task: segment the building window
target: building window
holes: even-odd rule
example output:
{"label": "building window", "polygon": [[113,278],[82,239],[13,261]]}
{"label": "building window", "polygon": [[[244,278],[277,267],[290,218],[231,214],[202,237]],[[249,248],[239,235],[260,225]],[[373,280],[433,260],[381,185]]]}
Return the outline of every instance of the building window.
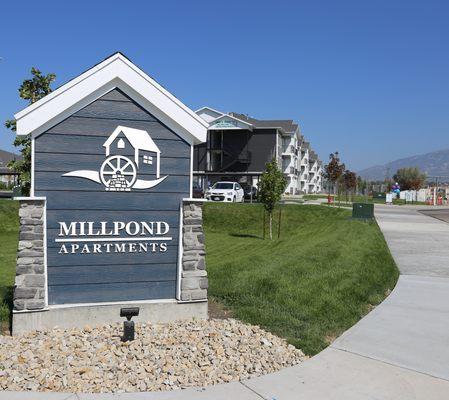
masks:
{"label": "building window", "polygon": [[148,155],[144,155],[143,158],[143,163],[146,164],[152,164],[153,162],[153,157]]}
{"label": "building window", "polygon": [[117,143],[117,148],[120,149],[124,149],[125,147],[125,143],[123,139],[119,139],[119,141]]}

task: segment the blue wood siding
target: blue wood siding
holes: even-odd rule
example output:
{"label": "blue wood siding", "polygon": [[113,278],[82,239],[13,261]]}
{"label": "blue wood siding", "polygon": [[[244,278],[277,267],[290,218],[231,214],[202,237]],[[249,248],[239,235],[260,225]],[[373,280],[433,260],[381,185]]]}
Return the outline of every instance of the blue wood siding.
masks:
{"label": "blue wood siding", "polygon": [[[45,196],[47,200],[47,263],[49,304],[60,304],[139,300],[168,299],[175,297],[176,289],[179,230],[179,209],[182,198],[189,197],[190,179],[190,146],[175,133],[119,90],[115,89],[40,135],[35,141],[34,168],[35,196]],[[168,176],[162,183],[150,189],[121,192],[106,191],[103,185],[84,178],[61,176],[75,170],[89,170],[98,171],[106,157],[104,143],[118,125],[146,130],[160,150],[160,176]],[[69,223],[75,221],[124,221],[166,221],[171,228],[165,236],[172,237],[165,252],[115,252],[60,254],[62,244],[66,244],[69,249],[72,243],[63,243],[54,241],[59,237],[59,222]],[[156,179],[156,157],[152,164],[143,165],[140,155],[137,178],[148,180]],[[126,147],[116,154],[121,154],[134,161],[134,151],[125,136]],[[75,242],[81,249],[85,243],[92,249],[92,242]],[[111,242],[121,244],[130,242]]]}

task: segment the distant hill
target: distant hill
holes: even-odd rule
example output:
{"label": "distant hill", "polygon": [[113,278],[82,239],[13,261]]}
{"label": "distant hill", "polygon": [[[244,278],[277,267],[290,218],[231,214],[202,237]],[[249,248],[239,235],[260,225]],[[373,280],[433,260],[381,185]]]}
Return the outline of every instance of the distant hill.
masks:
{"label": "distant hill", "polygon": [[446,180],[449,180],[449,148],[447,149],[400,159],[390,162],[384,165],[379,165],[364,169],[358,172],[361,177],[368,180],[384,180],[388,172],[389,176],[392,177],[399,168],[413,167],[417,167],[422,171],[426,173],[428,177],[441,176],[448,177]]}

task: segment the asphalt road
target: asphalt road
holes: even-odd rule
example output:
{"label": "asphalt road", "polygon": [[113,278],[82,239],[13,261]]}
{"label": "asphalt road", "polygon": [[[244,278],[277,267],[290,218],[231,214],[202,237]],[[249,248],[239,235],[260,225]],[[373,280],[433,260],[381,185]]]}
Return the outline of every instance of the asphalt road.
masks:
{"label": "asphalt road", "polygon": [[445,222],[449,223],[449,208],[447,209],[440,209],[424,210],[420,210],[421,213],[428,216],[438,219]]}

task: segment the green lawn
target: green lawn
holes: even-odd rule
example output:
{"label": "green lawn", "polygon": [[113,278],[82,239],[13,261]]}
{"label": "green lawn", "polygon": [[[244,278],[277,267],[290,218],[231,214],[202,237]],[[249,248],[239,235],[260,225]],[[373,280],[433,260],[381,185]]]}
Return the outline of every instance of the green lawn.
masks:
{"label": "green lawn", "polygon": [[303,194],[303,199],[306,200],[311,200],[327,198],[329,196],[326,194],[305,194],[304,196]]}
{"label": "green lawn", "polygon": [[14,283],[16,258],[18,239],[18,202],[4,199],[0,199],[0,321],[4,327],[8,323],[10,316],[10,311],[12,307],[12,290]]}
{"label": "green lawn", "polygon": [[[398,272],[376,223],[350,220],[350,210],[300,205],[283,205],[281,240],[262,240],[262,209],[260,204],[206,204],[204,211],[210,295],[230,309],[235,317],[253,324],[258,324],[287,340],[311,355],[316,353],[328,345],[330,341],[359,320],[373,305],[378,304],[396,283]],[[8,323],[12,301],[18,234],[18,202],[0,199],[0,320],[3,326]]]}
{"label": "green lawn", "polygon": [[394,287],[398,277],[398,271],[376,223],[352,220],[348,210],[302,205],[287,205],[283,207],[281,240],[262,240],[262,209],[260,205],[238,204],[205,204],[204,211],[207,257],[207,266],[209,277],[209,294],[230,309],[235,317],[252,324],[257,324],[284,338],[311,356],[327,346],[331,340],[353,325],[375,305],[382,301],[388,291]]}

